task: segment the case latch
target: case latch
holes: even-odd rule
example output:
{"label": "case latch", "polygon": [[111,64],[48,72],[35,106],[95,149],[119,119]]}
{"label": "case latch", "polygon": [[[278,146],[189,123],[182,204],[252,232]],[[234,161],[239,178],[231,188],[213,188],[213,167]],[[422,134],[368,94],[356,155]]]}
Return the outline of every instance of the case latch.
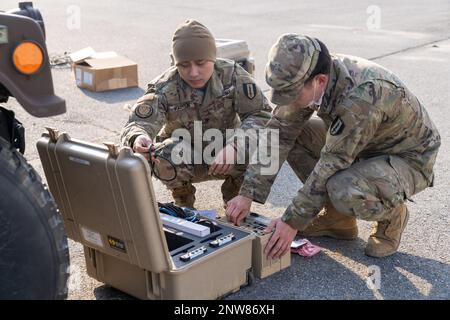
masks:
{"label": "case latch", "polygon": [[112,142],[104,142],[103,144],[107,147],[110,155],[116,157],[119,153],[119,146]]}
{"label": "case latch", "polygon": [[55,128],[49,127],[45,127],[49,134],[50,140],[55,143],[57,142],[59,135],[59,130],[58,130]]}

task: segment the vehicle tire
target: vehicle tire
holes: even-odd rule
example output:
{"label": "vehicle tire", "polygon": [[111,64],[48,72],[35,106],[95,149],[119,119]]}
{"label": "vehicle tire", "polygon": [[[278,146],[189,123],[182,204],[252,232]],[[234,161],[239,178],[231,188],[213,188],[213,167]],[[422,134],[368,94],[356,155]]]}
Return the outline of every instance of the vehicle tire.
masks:
{"label": "vehicle tire", "polygon": [[9,143],[0,137],[0,299],[67,299],[67,284],[69,273],[69,257],[68,244],[63,222],[53,198],[37,173],[27,162],[21,154],[11,147]]}

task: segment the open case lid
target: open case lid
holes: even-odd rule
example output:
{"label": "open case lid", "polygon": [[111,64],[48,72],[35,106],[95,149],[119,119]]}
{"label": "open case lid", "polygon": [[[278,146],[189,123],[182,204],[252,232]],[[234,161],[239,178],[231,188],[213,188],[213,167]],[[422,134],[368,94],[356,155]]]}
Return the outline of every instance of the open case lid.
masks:
{"label": "open case lid", "polygon": [[126,261],[142,268],[156,273],[171,269],[172,264],[167,245],[152,184],[149,164],[143,156],[134,153],[127,146],[119,151],[113,143],[106,146],[96,145],[73,139],[64,133],[59,135],[56,130],[49,129],[49,134],[44,134],[38,142],[37,146],[49,187],[67,224],[74,223],[77,235],[71,235],[74,239],[87,246]]}

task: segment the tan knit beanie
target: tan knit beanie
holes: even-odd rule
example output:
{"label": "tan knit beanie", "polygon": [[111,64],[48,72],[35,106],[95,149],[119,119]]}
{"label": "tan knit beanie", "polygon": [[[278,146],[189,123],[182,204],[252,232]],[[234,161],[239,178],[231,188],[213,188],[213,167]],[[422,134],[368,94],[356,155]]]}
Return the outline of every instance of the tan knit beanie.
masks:
{"label": "tan knit beanie", "polygon": [[216,60],[216,46],[214,37],[208,29],[202,24],[194,20],[189,19],[178,27],[173,36],[172,53],[174,59],[175,65],[177,65],[182,62],[196,60],[209,60],[215,62]]}

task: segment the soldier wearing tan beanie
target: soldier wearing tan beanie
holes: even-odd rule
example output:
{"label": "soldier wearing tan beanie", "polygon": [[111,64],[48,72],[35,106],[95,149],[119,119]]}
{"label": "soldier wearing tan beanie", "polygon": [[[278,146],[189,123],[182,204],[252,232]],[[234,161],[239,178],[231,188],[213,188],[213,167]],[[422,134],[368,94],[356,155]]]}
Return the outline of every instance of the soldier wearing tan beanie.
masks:
{"label": "soldier wearing tan beanie", "polygon": [[203,24],[191,19],[185,22],[178,27],[173,36],[172,54],[174,58],[175,66],[182,62],[201,60],[216,61],[216,46],[214,37],[208,29]]}
{"label": "soldier wearing tan beanie", "polygon": [[[194,141],[194,128],[200,121],[202,128],[217,129],[224,133],[229,129],[240,128],[244,130],[263,128],[270,116],[271,109],[267,100],[251,76],[238,64],[231,60],[216,58],[216,49],[215,40],[210,31],[202,24],[194,20],[188,20],[177,28],[173,36],[172,54],[175,65],[151,82],[145,95],[138,100],[132,109],[128,122],[122,132],[122,144],[149,158],[149,149],[154,143],[160,155],[170,158],[180,139],[171,137],[176,129],[187,129],[191,135],[190,141]],[[223,180],[222,192],[224,203],[238,194],[246,168],[245,164],[234,164],[237,154],[233,137],[223,136],[222,149],[214,153],[212,162],[204,158],[206,146],[200,145],[201,150],[197,150],[193,143],[187,147],[202,155],[201,163],[193,162],[176,165],[176,177],[172,179],[161,177],[160,179],[172,193],[175,203],[182,207],[194,207],[196,187],[192,184],[213,179]],[[155,168],[159,171],[159,164],[155,161]]]}

